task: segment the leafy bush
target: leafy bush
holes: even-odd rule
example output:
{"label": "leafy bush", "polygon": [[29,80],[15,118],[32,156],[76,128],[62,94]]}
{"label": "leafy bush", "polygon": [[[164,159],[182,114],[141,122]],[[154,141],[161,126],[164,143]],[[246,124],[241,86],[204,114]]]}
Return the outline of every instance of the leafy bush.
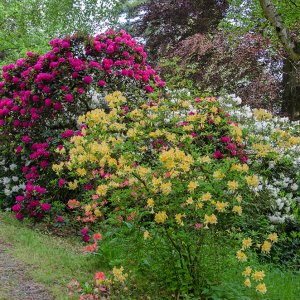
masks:
{"label": "leafy bush", "polygon": [[232,117],[240,123],[245,133],[245,142],[252,151],[249,155],[251,168],[256,171],[260,178],[260,183],[254,191],[261,194],[263,200],[258,203],[253,208],[250,213],[258,221],[255,223],[250,220],[245,220],[244,226],[257,232],[264,228],[264,223],[258,220],[264,219],[266,215],[273,226],[274,230],[280,234],[280,242],[273,248],[272,257],[275,263],[282,263],[298,269],[300,264],[299,247],[299,237],[297,233],[300,229],[299,202],[300,204],[300,174],[299,170],[300,162],[300,138],[299,131],[300,125],[299,121],[291,121],[287,118],[278,117],[263,109],[252,109],[248,106],[240,106],[241,99],[233,95],[229,95],[220,99],[224,108],[229,111]]}
{"label": "leafy bush", "polygon": [[[103,95],[112,90],[119,89],[125,91],[129,102],[133,104],[140,99],[136,96],[148,94],[165,85],[146,62],[146,55],[142,46],[137,44],[133,38],[123,30],[116,32],[111,30],[93,37],[76,35],[62,39],[55,39],[50,42],[53,50],[41,56],[29,52],[25,59],[20,59],[14,64],[4,66],[2,74],[4,81],[0,82],[0,118],[1,156],[5,158],[7,147],[14,148],[17,154],[11,163],[16,164],[19,170],[22,169],[21,184],[26,183],[25,195],[21,194],[16,198],[18,203],[12,208],[21,219],[25,214],[40,219],[51,208],[46,204],[42,207],[43,200],[47,194],[47,184],[54,175],[47,167],[56,154],[51,151],[61,143],[59,134],[63,129],[68,129],[66,135],[76,129],[76,119],[81,114],[97,107],[103,107]],[[16,196],[11,188],[6,186],[6,196]],[[6,205],[11,205],[16,199],[12,198]],[[26,199],[26,205],[19,204],[23,201],[24,195]],[[7,180],[2,178],[2,184],[7,184]],[[8,167],[5,163],[4,168]]]}
{"label": "leafy bush", "polygon": [[[70,209],[77,215],[77,219],[85,226],[82,230],[83,241],[92,241],[91,233],[101,227],[104,236],[114,228],[132,228],[145,242],[158,247],[160,257],[154,265],[158,268],[166,271],[166,277],[160,276],[162,288],[178,294],[199,296],[207,285],[208,273],[218,282],[217,265],[209,264],[204,258],[207,253],[206,247],[218,249],[223,253],[217,243],[226,244],[226,238],[232,241],[231,233],[236,232],[243,206],[252,202],[255,197],[253,191],[259,184],[259,178],[251,171],[246,163],[248,159],[242,139],[242,131],[220,107],[216,98],[180,100],[176,98],[153,100],[140,106],[123,109],[127,99],[118,91],[104,97],[110,110],[96,109],[80,117],[81,134],[72,137],[61,151],[61,159],[52,166],[57,175],[68,179],[65,184],[72,190],[77,190],[78,199],[71,199],[68,203]],[[248,261],[247,252],[255,240],[243,239],[241,249],[236,252],[237,259],[242,262]],[[273,242],[277,242],[277,234],[269,236],[259,249],[268,254]],[[86,246],[86,251],[98,252],[98,241],[94,239],[93,243]],[[265,293],[265,284],[258,283],[257,288],[260,292]],[[265,275],[262,271],[260,278],[253,277],[255,281],[261,281]],[[247,272],[246,277],[250,276],[250,266]],[[250,286],[250,277],[245,284]]]}

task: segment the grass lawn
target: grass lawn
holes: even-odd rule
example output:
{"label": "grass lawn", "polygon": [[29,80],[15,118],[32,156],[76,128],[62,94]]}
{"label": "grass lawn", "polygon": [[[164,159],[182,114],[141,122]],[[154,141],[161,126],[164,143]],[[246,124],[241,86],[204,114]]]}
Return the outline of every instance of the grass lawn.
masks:
{"label": "grass lawn", "polygon": [[[25,224],[15,220],[12,215],[5,213],[0,213],[0,240],[13,246],[7,251],[18,261],[22,261],[28,265],[28,275],[35,281],[42,284],[51,291],[56,298],[60,300],[67,299],[72,299],[67,292],[67,285],[71,279],[85,280],[89,277],[93,278],[93,274],[97,271],[97,267],[100,267],[95,257],[84,255],[82,249],[82,245],[76,239],[66,238],[61,238],[31,229]],[[0,290],[0,295],[5,292]]]}
{"label": "grass lawn", "polygon": [[[15,220],[11,214],[5,213],[0,213],[0,240],[11,245],[8,251],[15,259],[28,265],[28,274],[35,282],[43,284],[58,300],[71,299],[76,299],[67,295],[67,284],[72,279],[76,279],[82,282],[92,279],[95,272],[100,271],[106,272],[110,267],[105,263],[101,263],[100,259],[94,256],[84,255],[82,251],[83,247],[78,238],[64,238],[58,237],[44,231],[31,229],[26,222],[21,223]],[[223,273],[224,283],[213,287],[215,298],[211,299],[253,300],[257,299],[270,300],[298,300],[300,293],[300,273],[293,273],[289,271],[284,271],[265,265],[257,265],[256,269],[264,269],[266,273],[266,277],[265,282],[269,292],[265,295],[258,295],[252,290],[246,290],[241,283],[243,279],[240,274],[241,269],[237,264],[236,259],[229,259],[230,267],[227,267],[225,262]],[[117,256],[122,255],[122,248],[118,249],[114,248],[112,256]],[[151,299],[160,300],[161,298],[146,290],[143,295],[153,295]],[[135,275],[136,286],[147,278],[139,278]],[[7,291],[0,289],[0,299],[6,299],[4,296]],[[139,295],[133,296],[129,299],[150,299]],[[105,251],[109,252],[108,247]]]}

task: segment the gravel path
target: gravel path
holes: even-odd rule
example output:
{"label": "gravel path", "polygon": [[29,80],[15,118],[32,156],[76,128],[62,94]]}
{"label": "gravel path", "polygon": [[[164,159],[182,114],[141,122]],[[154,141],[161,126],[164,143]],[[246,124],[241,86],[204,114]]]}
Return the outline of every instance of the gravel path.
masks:
{"label": "gravel path", "polygon": [[13,259],[13,258],[7,251],[11,246],[4,243],[0,240],[0,300],[54,300],[54,298],[49,291],[46,290],[44,286],[35,282],[26,274],[27,268],[25,265]]}

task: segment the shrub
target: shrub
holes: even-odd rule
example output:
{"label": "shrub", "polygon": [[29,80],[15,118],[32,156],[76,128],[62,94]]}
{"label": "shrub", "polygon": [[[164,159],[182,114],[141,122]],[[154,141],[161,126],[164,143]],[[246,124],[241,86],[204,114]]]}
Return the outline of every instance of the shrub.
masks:
{"label": "shrub", "polygon": [[[217,243],[225,243],[231,232],[236,232],[239,218],[243,211],[243,204],[247,205],[252,202],[255,196],[253,191],[259,184],[259,177],[251,171],[246,163],[248,159],[244,146],[240,127],[231,120],[228,114],[221,109],[216,98],[180,100],[175,98],[165,99],[156,102],[150,101],[138,107],[124,109],[125,97],[118,91],[105,97],[110,110],[96,109],[78,118],[82,128],[80,135],[73,136],[61,152],[61,159],[52,166],[57,175],[69,179],[66,183],[70,189],[76,189],[78,197],[69,201],[69,208],[77,215],[77,219],[85,226],[82,231],[83,241],[90,241],[92,231],[102,228],[104,236],[115,228],[132,228],[146,243],[157,245],[161,257],[167,258],[157,262],[166,273],[161,284],[163,289],[170,289],[179,295],[187,294],[199,296],[207,284],[207,274],[214,274],[213,279],[218,280],[214,265],[207,265],[205,258],[208,246],[219,248]],[[244,239],[241,248],[236,254],[238,260],[245,263],[248,259],[247,252],[255,240]],[[268,253],[276,238],[263,242],[260,251]],[[93,241],[85,250],[94,252],[98,252],[98,242]],[[259,285],[258,290],[264,294],[264,285]],[[249,277],[245,284],[249,286]],[[118,240],[118,233],[114,238]]]}
{"label": "shrub", "polygon": [[[52,152],[60,142],[59,132],[68,129],[65,136],[76,130],[76,119],[81,114],[97,107],[104,107],[103,96],[108,92],[117,88],[125,92],[131,105],[136,105],[139,98],[136,96],[148,94],[165,85],[146,62],[146,55],[142,46],[137,44],[133,38],[123,30],[117,32],[110,30],[94,37],[76,35],[50,41],[53,50],[41,56],[28,52],[25,59],[20,59],[14,64],[4,66],[2,74],[4,81],[0,82],[0,123],[1,147],[1,155],[5,160],[15,164],[22,170],[20,184],[26,183],[25,193],[26,205],[13,206],[18,218],[22,218],[26,214],[40,219],[48,209],[44,210],[41,205],[46,196],[51,194],[47,190],[47,184],[53,176],[53,172],[46,167],[54,158],[56,153]],[[6,156],[6,150],[9,144],[10,149],[15,148],[16,156],[11,162]],[[2,184],[6,185],[6,197],[15,196],[15,192],[7,185],[7,180],[2,180]],[[10,199],[6,205],[12,205],[15,199]],[[17,202],[24,195],[20,193]],[[4,168],[8,167],[5,162]]]}

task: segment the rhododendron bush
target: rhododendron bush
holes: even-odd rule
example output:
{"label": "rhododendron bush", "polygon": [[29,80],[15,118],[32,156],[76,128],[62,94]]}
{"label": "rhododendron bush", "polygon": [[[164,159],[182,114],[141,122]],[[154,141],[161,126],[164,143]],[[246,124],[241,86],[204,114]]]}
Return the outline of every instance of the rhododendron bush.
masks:
{"label": "rhododendron bush", "polygon": [[[12,207],[18,218],[22,218],[25,212],[33,217],[41,218],[45,212],[50,211],[50,205],[41,205],[48,193],[47,184],[53,174],[48,168],[50,162],[53,158],[53,146],[60,143],[60,139],[69,137],[76,128],[76,120],[79,115],[96,107],[104,107],[103,95],[112,90],[119,89],[124,91],[128,98],[128,102],[124,103],[125,109],[127,105],[135,106],[139,99],[137,95],[145,95],[164,85],[153,69],[146,62],[147,55],[131,36],[122,30],[117,32],[111,30],[93,37],[76,35],[62,39],[55,39],[50,42],[52,50],[42,56],[29,52],[25,59],[20,59],[15,63],[3,67],[2,77],[4,81],[0,82],[0,127],[2,155],[6,156],[6,161],[17,164],[22,171],[24,180],[20,180],[25,187],[25,195],[18,194],[19,189],[6,187],[6,197],[17,196],[17,204]],[[3,169],[4,177],[12,177],[8,174]],[[67,130],[59,135],[63,129]],[[5,185],[7,180],[1,181]],[[9,152],[8,156],[3,152]]]}

